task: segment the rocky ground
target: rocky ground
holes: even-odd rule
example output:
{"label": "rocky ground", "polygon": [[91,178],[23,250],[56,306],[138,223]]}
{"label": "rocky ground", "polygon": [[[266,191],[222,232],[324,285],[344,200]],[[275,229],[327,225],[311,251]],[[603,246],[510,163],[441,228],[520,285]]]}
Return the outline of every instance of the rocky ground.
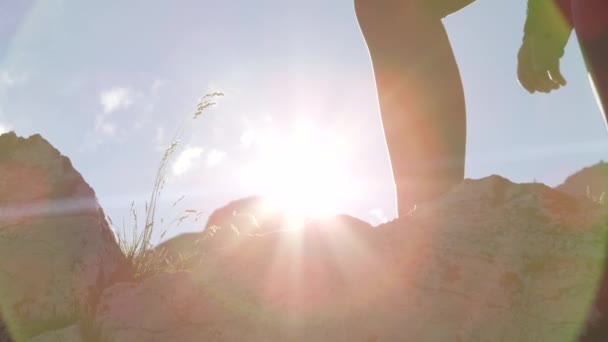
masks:
{"label": "rocky ground", "polygon": [[167,266],[181,260],[181,268],[168,267],[145,279],[134,279],[129,263],[121,253],[92,191],[69,161],[39,135],[24,139],[12,134],[0,135],[0,311],[5,329],[0,324],[0,341],[301,341],[542,341],[605,340],[606,296],[602,291],[608,229],[608,207],[587,199],[587,184],[596,191],[608,190],[595,185],[607,182],[604,163],[576,173],[555,190],[542,184],[516,184],[499,176],[465,181],[443,197],[419,206],[412,215],[375,227],[347,215],[312,221],[296,228],[287,226],[280,211],[264,211],[255,197],[235,202],[217,211],[206,230],[173,238],[156,248],[167,255]]}

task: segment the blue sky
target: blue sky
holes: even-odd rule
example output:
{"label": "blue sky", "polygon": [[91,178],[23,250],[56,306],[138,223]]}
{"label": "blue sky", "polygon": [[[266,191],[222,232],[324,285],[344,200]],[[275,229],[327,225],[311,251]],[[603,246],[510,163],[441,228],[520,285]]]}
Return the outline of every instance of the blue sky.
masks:
{"label": "blue sky", "polygon": [[[96,191],[103,207],[115,222],[127,216],[132,200],[141,208],[149,194],[159,158],[180,125],[184,126],[182,148],[171,166],[160,213],[168,219],[178,213],[169,204],[184,194],[180,209],[192,208],[209,212],[227,201],[269,189],[267,183],[281,178],[283,192],[309,191],[308,197],[320,192],[319,198],[333,197],[335,209],[375,223],[384,218],[391,218],[395,210],[389,166],[382,134],[369,56],[354,16],[352,0],[162,1],[0,0],[0,130],[14,130],[23,137],[39,132],[70,159]],[[569,85],[551,95],[529,95],[517,83],[514,68],[525,15],[525,1],[481,0],[445,20],[462,73],[468,109],[467,178],[478,178],[497,173],[516,182],[540,181],[555,186],[576,170],[608,158],[608,133],[591,92],[576,40],[571,39],[561,67]],[[189,119],[201,95],[214,90],[226,93],[217,106],[195,121]],[[304,174],[325,178],[323,186],[311,186]],[[294,147],[299,138],[315,144],[308,150]],[[192,225],[168,232],[170,236],[185,230],[197,230],[201,227]],[[294,172],[295,181],[284,174]],[[286,157],[287,150],[299,150]]]}

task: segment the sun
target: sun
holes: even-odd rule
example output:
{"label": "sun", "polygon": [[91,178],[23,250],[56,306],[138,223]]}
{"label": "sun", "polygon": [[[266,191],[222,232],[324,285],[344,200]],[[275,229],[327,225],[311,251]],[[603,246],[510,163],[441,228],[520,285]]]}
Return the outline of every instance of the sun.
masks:
{"label": "sun", "polygon": [[357,186],[350,176],[348,162],[352,145],[346,136],[336,134],[320,127],[300,122],[292,131],[280,134],[276,132],[267,132],[259,142],[258,148],[260,157],[245,171],[249,183],[263,196],[269,198],[274,205],[279,206],[294,218],[318,218],[337,214],[344,209],[345,199],[352,197]]}

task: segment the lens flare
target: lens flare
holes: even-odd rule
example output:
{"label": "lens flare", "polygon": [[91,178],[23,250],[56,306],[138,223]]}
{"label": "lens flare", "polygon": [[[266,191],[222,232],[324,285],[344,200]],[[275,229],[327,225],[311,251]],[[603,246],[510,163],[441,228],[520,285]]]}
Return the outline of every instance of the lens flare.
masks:
{"label": "lens flare", "polygon": [[344,200],[352,197],[357,184],[349,177],[349,171],[347,165],[347,157],[350,153],[348,140],[344,137],[330,136],[326,130],[306,124],[300,124],[289,134],[270,133],[260,143],[260,158],[244,172],[247,180],[260,194],[269,198],[273,204],[282,208],[290,216],[296,220],[300,218],[317,218],[332,215],[338,213]]}

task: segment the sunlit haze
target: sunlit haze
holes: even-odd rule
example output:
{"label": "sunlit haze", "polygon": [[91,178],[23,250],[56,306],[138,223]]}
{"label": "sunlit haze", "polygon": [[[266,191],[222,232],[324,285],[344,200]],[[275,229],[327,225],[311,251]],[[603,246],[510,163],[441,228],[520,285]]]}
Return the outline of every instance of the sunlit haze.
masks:
{"label": "sunlit haze", "polygon": [[[142,210],[150,194],[159,160],[178,130],[182,129],[181,141],[168,169],[168,178],[159,203],[159,216],[168,220],[188,208],[208,213],[230,201],[250,195],[265,195],[293,210],[320,216],[336,213],[349,214],[375,224],[394,218],[396,210],[390,166],[384,142],[370,57],[354,14],[352,0],[262,1],[137,1],[23,0],[0,2],[0,131],[15,130],[21,137],[39,133],[71,160],[95,191],[104,210],[116,222],[128,221],[131,202]],[[521,40],[526,6],[524,1],[483,0],[444,20],[461,70],[467,105],[467,147],[466,178],[477,178],[498,174],[516,182],[538,181],[554,187],[575,171],[608,158],[608,132],[593,96],[575,37],[571,39],[561,66],[569,85],[554,93],[531,95],[521,88],[516,79],[516,56]],[[191,119],[200,95],[218,90],[225,94],[200,117]],[[203,228],[200,222],[189,223],[168,232],[166,237]],[[178,207],[170,205],[183,196]]]}
{"label": "sunlit haze", "polygon": [[282,134],[278,132],[265,132],[264,136],[260,138],[260,157],[248,167],[243,168],[242,179],[252,187],[257,189],[256,193],[266,196],[289,211],[306,216],[317,217],[340,213],[340,203],[352,197],[357,188],[356,180],[351,177],[353,172],[349,169],[348,160],[352,154],[352,137],[342,136],[328,131],[321,127],[301,122],[288,134]]}

